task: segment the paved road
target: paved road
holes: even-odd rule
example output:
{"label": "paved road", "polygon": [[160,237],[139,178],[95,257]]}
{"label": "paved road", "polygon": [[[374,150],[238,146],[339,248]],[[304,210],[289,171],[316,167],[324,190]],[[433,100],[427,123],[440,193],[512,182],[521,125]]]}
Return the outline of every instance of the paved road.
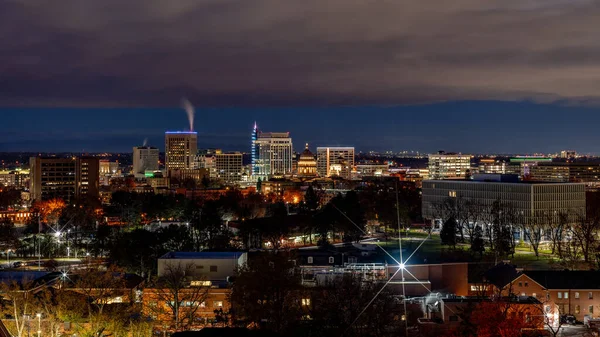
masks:
{"label": "paved road", "polygon": [[565,325],[561,327],[561,331],[558,335],[558,336],[581,337],[589,337],[593,336],[591,333],[592,331],[580,325],[578,326],[573,326]]}

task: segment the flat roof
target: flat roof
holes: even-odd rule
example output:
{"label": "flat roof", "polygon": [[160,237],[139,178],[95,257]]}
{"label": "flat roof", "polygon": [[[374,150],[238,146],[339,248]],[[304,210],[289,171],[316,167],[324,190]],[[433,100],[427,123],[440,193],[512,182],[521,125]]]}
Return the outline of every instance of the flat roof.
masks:
{"label": "flat roof", "polygon": [[475,184],[490,183],[503,184],[524,185],[585,185],[585,183],[565,182],[538,181],[518,181],[516,182],[512,181],[508,181],[480,180],[456,179],[440,179],[436,180],[425,180],[422,182],[439,182],[443,183],[447,182],[460,183],[470,183]]}
{"label": "flat roof", "polygon": [[165,134],[197,134],[197,132],[193,131],[166,131]]}
{"label": "flat roof", "polygon": [[237,259],[246,252],[169,252],[160,257],[159,259]]}

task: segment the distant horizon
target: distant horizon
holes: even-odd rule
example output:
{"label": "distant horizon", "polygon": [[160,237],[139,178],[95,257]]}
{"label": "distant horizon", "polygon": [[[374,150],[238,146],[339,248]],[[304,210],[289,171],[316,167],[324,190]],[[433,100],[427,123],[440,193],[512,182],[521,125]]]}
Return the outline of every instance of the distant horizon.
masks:
{"label": "distant horizon", "polygon": [[[354,146],[358,152],[412,151],[427,154],[442,150],[472,154],[513,154],[556,153],[562,150],[574,150],[580,153],[595,155],[599,153],[600,135],[595,128],[600,122],[600,107],[534,103],[527,101],[512,102],[496,101],[457,101],[429,104],[394,106],[243,108],[196,107],[194,132],[198,133],[198,148],[220,148],[227,151],[249,152],[251,132],[255,121],[260,129],[269,132],[290,132],[296,151],[301,152],[307,142],[312,150],[319,146]],[[166,108],[0,108],[3,123],[0,126],[0,152],[116,152],[125,153],[145,143],[164,151],[164,134],[168,131],[189,129],[186,113],[180,107]]]}

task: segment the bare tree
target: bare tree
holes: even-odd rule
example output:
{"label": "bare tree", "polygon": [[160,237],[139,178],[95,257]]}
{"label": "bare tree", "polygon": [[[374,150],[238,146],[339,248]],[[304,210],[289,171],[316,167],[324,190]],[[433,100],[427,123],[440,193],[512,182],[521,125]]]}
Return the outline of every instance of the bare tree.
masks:
{"label": "bare tree", "polygon": [[163,275],[157,278],[149,292],[152,299],[152,305],[149,306],[148,310],[159,319],[164,321],[170,325],[174,330],[178,331],[194,325],[199,310],[205,306],[205,301],[208,296],[209,287],[205,285],[203,280],[192,280],[193,264],[184,265],[180,264],[168,264]]}
{"label": "bare tree", "polygon": [[33,288],[33,282],[25,282],[21,284],[14,282],[6,284],[4,283],[0,283],[0,312],[10,319],[12,324],[7,324],[7,328],[15,337],[25,337],[27,334],[26,329],[30,321],[31,317],[27,317],[35,310],[35,300],[31,291]]}
{"label": "bare tree", "polygon": [[523,222],[521,226],[524,232],[524,237],[525,239],[533,250],[536,257],[539,257],[539,248],[542,238],[542,234],[546,226],[545,216],[537,214],[535,216],[528,219]]}
{"label": "bare tree", "polygon": [[562,258],[563,253],[562,250],[562,244],[564,239],[564,235],[567,228],[567,224],[569,220],[569,214],[562,212],[556,215],[547,212],[546,217],[547,228],[551,244],[551,254],[558,254],[559,258]]}
{"label": "bare tree", "polygon": [[596,217],[591,217],[587,219],[583,216],[579,214],[577,223],[571,227],[571,234],[574,242],[579,246],[582,255],[585,262],[590,262],[590,257],[594,247],[597,241],[598,230],[600,227],[600,218]]}

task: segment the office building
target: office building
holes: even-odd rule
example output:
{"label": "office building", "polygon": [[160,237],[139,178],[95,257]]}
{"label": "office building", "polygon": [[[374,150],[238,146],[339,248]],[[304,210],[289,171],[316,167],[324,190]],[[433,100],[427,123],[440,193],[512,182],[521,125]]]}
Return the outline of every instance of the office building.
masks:
{"label": "office building", "polygon": [[133,175],[144,175],[146,171],[159,171],[159,152],[158,148],[146,146],[139,147],[133,147]]}
{"label": "office building", "polygon": [[167,174],[172,170],[179,169],[194,169],[194,159],[197,153],[197,132],[189,131],[176,131],[174,132],[165,132],[165,162]]}
{"label": "office building", "polygon": [[[434,220],[440,218],[439,210],[441,205],[449,199],[459,198],[478,206],[479,212],[489,214],[493,204],[497,201],[503,206],[511,210],[520,224],[532,223],[534,221],[547,221],[549,215],[557,220],[562,213],[568,215],[568,222],[572,224],[576,223],[579,217],[585,217],[586,203],[585,185],[581,183],[549,183],[519,182],[516,176],[500,175],[475,175],[472,180],[431,180],[423,181],[422,190],[422,211],[424,219]],[[479,221],[484,221],[482,217],[478,217]]]}
{"label": "office building", "polygon": [[262,132],[255,126],[252,136],[252,172],[254,176],[265,177],[280,177],[292,174],[292,162],[293,154],[292,139],[289,132]]}
{"label": "office building", "polygon": [[441,151],[436,154],[430,154],[428,157],[428,161],[429,175],[430,179],[462,179],[467,177],[470,172],[471,166],[470,159],[471,161],[470,155],[452,153],[448,153]]}
{"label": "office building", "polygon": [[552,158],[547,157],[531,156],[517,156],[519,157],[510,158],[509,164],[506,168],[506,174],[516,174],[522,179],[527,180],[530,178],[530,174],[531,168],[538,165],[542,163],[548,163],[552,162]]}
{"label": "office building", "polygon": [[317,147],[317,172],[319,176],[324,177],[338,176],[349,180],[355,164],[355,151],[354,147]]}
{"label": "office building", "polygon": [[0,187],[8,187],[21,188],[26,187],[29,180],[29,171],[17,170],[2,170],[0,173]]}
{"label": "office building", "polygon": [[576,151],[570,150],[562,150],[560,153],[560,158],[567,159],[572,159],[578,157],[578,155]]}
{"label": "office building", "polygon": [[31,198],[34,200],[45,200],[57,198],[70,202],[77,198],[83,198],[88,197],[95,198],[99,198],[99,162],[98,158],[91,157],[69,158],[52,158],[30,157],[30,184]]}
{"label": "office building", "polygon": [[509,167],[508,169],[509,164],[502,160],[498,160],[494,158],[484,158],[479,160],[479,163],[477,169],[478,173],[485,174],[509,174]]}
{"label": "office building", "polygon": [[213,178],[219,179],[226,183],[231,184],[239,183],[241,181],[242,173],[242,161],[243,157],[242,153],[238,152],[231,152],[227,153],[220,153],[214,155],[215,161],[214,160],[215,168],[215,177]]}
{"label": "office building", "polygon": [[529,178],[534,181],[559,182],[575,182],[584,183],[589,187],[598,187],[600,184],[600,164],[598,163],[575,162],[571,163],[559,162],[550,162],[546,163],[541,163],[530,168]]}

